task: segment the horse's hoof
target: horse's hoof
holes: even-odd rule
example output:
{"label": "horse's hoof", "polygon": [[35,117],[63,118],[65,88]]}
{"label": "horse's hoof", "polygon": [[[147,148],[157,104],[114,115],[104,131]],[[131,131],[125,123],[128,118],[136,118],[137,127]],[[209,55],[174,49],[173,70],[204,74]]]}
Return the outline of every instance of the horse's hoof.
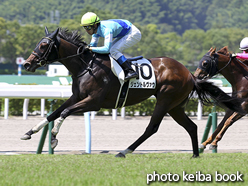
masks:
{"label": "horse's hoof", "polygon": [[121,158],[125,158],[125,155],[121,153],[118,153],[115,157]]}
{"label": "horse's hoof", "polygon": [[19,139],[23,140],[27,140],[31,139],[31,136],[26,134],[24,136]]}
{"label": "horse's hoof", "polygon": [[51,142],[51,148],[53,149],[57,146],[58,142],[58,140],[57,139],[53,139]]}
{"label": "horse's hoof", "polygon": [[191,159],[194,158],[199,158],[201,156],[197,155],[194,154],[191,158]]}
{"label": "horse's hoof", "polygon": [[210,145],[209,150],[213,150],[217,149],[217,145]]}
{"label": "horse's hoof", "polygon": [[202,144],[200,146],[199,144],[199,149],[205,149],[207,147]]}

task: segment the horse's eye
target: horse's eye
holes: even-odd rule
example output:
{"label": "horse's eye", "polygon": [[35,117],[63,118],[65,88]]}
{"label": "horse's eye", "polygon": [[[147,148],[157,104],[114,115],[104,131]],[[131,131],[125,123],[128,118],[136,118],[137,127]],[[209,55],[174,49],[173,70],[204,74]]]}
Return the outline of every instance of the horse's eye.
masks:
{"label": "horse's eye", "polygon": [[208,66],[208,62],[207,61],[203,61],[202,64],[203,67],[207,67]]}
{"label": "horse's eye", "polygon": [[42,43],[43,44],[40,44],[39,48],[42,52],[43,51],[47,48],[47,43]]}

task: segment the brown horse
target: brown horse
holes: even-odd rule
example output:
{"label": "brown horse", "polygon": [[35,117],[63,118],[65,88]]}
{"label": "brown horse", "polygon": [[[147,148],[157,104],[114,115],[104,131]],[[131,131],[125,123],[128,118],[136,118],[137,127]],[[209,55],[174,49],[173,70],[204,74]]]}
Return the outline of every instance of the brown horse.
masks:
{"label": "brown horse", "polygon": [[[219,73],[221,74],[228,80],[232,87],[233,95],[242,98],[248,98],[248,61],[239,60],[239,59],[231,57],[231,53],[229,52],[227,47],[224,47],[216,53],[216,48],[211,48],[204,56],[200,61],[197,69],[194,74],[194,76],[200,79],[210,78]],[[211,143],[210,150],[217,148],[217,144],[221,139],[228,128],[235,122],[244,116],[244,114],[238,113],[228,109],[223,119],[220,123],[217,128],[211,136],[204,142],[200,146],[201,150],[207,147],[205,146]],[[243,109],[247,112],[248,110],[248,102],[244,100],[242,104]]]}
{"label": "brown horse", "polygon": [[[45,31],[46,35],[37,45],[32,53],[23,65],[26,70],[33,72],[39,67],[59,60],[71,73],[73,82],[72,87],[72,96],[55,111],[25,134],[21,139],[26,140],[31,138],[31,135],[37,132],[51,121],[58,119],[52,131],[52,138],[51,143],[53,148],[57,145],[58,141],[56,136],[64,119],[73,113],[79,111],[84,112],[93,111],[97,111],[101,108],[114,108],[120,87],[118,79],[111,70],[110,60],[108,55],[98,54],[93,53],[87,49],[87,44],[83,42],[80,34],[76,31],[70,32],[65,29],[58,29],[50,34],[46,27]],[[184,111],[185,106],[189,98],[190,93],[196,91],[200,99],[207,104],[211,101],[206,97],[210,95],[214,99],[225,105],[229,108],[238,112],[242,112],[242,107],[236,106],[235,102],[241,102],[236,98],[229,102],[227,101],[231,98],[217,87],[208,82],[198,80],[189,72],[185,66],[173,59],[165,57],[160,57],[149,59],[154,69],[156,80],[156,89],[130,89],[124,106],[136,104],[145,100],[154,95],[157,101],[151,120],[143,135],[125,150],[116,155],[118,157],[125,157],[126,154],[134,151],[137,147],[158,130],[161,121],[166,113],[169,113],[172,118],[188,132],[191,138],[193,149],[193,157],[199,157],[198,146],[197,127],[188,117]]]}

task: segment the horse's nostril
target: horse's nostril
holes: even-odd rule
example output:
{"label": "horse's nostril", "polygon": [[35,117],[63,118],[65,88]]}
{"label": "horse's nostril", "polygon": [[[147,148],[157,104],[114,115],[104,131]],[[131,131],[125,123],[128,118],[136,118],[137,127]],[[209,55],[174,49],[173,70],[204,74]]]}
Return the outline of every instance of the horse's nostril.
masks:
{"label": "horse's nostril", "polygon": [[198,77],[200,79],[204,79],[205,75],[203,74],[199,74]]}
{"label": "horse's nostril", "polygon": [[29,69],[31,65],[28,63],[27,63],[23,64],[23,65],[26,71],[27,70]]}

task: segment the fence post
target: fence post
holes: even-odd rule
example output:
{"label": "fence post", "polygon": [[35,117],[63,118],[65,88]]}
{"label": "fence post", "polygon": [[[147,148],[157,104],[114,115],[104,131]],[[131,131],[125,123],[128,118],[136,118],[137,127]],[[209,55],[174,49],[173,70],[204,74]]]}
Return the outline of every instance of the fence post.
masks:
{"label": "fence post", "polygon": [[85,114],[84,112],[85,122],[85,126],[86,142],[86,153],[91,153],[91,127],[90,116],[90,112],[86,112]]}
{"label": "fence post", "polygon": [[45,103],[45,99],[41,99],[41,117],[44,117]]}
{"label": "fence post", "polygon": [[4,109],[4,119],[8,119],[9,107],[9,98],[5,98]]}
{"label": "fence post", "polygon": [[201,120],[202,118],[202,105],[200,100],[198,100],[198,104],[197,113],[197,120]]}
{"label": "fence post", "polygon": [[[214,104],[214,107],[212,109],[212,132],[214,132],[216,130],[217,126],[217,116],[216,107]],[[217,148],[215,149],[214,150],[213,148],[212,153],[217,153]]]}
{"label": "fence post", "polygon": [[[207,140],[208,136],[211,126],[212,126],[212,131],[214,132],[216,130],[217,126],[217,120],[216,105],[214,105],[210,114],[209,115],[207,123],[205,129],[202,139],[201,143],[202,143]],[[217,153],[217,149],[213,149],[215,150],[212,150],[212,153]],[[201,153],[205,150],[203,149],[199,149],[199,153]]]}
{"label": "fence post", "polygon": [[[41,154],[42,152],[42,151],[44,144],[47,133],[49,130],[49,142],[48,140],[49,146],[49,154],[53,154],[54,152],[54,151],[51,147],[51,131],[54,125],[54,121],[51,122],[43,128],[43,130],[39,143],[36,154]],[[51,99],[48,99],[49,102],[50,100],[50,110],[48,114],[46,115],[49,116],[53,111],[53,105],[55,104],[55,100]]]}
{"label": "fence post", "polygon": [[117,118],[117,109],[112,109],[112,120],[116,120]]}
{"label": "fence post", "polygon": [[23,108],[23,119],[26,120],[28,116],[28,111],[29,99],[24,99]]}
{"label": "fence post", "polygon": [[[202,142],[206,141],[207,138],[212,124],[212,113],[210,113],[208,117],[208,119],[205,129],[202,139],[201,143],[204,143]],[[202,153],[204,150],[205,149],[199,149],[199,153]]]}

